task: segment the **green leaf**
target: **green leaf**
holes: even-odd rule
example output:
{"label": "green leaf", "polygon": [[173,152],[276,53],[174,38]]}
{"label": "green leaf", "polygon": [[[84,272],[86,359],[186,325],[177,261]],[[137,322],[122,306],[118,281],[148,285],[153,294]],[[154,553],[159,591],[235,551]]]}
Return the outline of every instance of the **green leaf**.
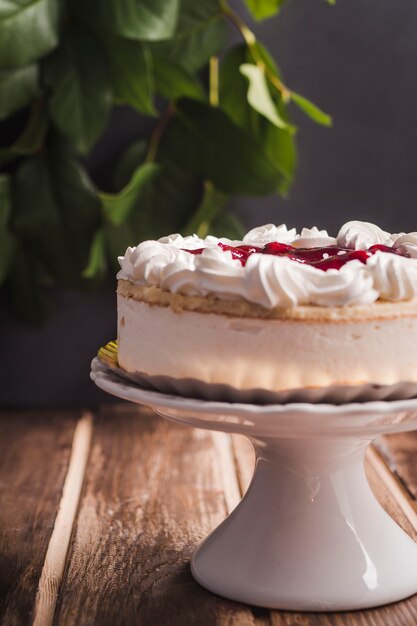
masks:
{"label": "green leaf", "polygon": [[[178,143],[178,136],[174,129],[174,125],[171,121],[164,134],[158,152],[158,171],[147,181],[124,222],[116,226],[107,221],[106,226],[106,237],[109,254],[117,270],[117,256],[124,253],[128,245],[135,245],[142,240],[158,238],[170,232],[180,232],[190,216],[194,211],[201,193],[201,184],[198,178],[190,168],[184,168],[177,157]],[[124,177],[133,174],[134,168],[141,164],[140,144],[136,141],[122,158],[124,162]],[[180,145],[181,151],[184,146]]]}
{"label": "green leaf", "polygon": [[240,66],[240,72],[249,80],[249,86],[247,94],[247,98],[249,103],[256,111],[262,115],[277,127],[282,129],[287,128],[287,125],[280,115],[270,93],[264,72],[256,65],[246,63]]}
{"label": "green leaf", "polygon": [[314,104],[310,101],[304,97],[294,92],[291,92],[291,99],[307,116],[318,124],[329,127],[332,126],[332,120],[331,116],[324,112],[320,109]]}
{"label": "green leaf", "polygon": [[8,274],[15,248],[16,243],[15,238],[9,230],[8,225],[11,209],[11,203],[10,180],[8,175],[0,175],[0,286],[4,281]]}
{"label": "green leaf", "polygon": [[148,150],[148,141],[144,140],[137,140],[130,144],[122,153],[115,167],[113,174],[113,182],[115,189],[120,190],[127,185],[135,170],[145,161]]}
{"label": "green leaf", "polygon": [[29,155],[41,149],[47,130],[48,121],[47,112],[43,103],[37,102],[33,107],[27,124],[22,133],[10,149],[15,155]]}
{"label": "green leaf", "polygon": [[206,181],[204,188],[203,196],[200,203],[195,212],[182,230],[182,234],[186,235],[191,234],[196,234],[203,239],[209,233],[212,223],[218,216],[227,201],[228,196],[217,190],[215,188],[211,182]]}
{"label": "green leaf", "polygon": [[17,316],[22,320],[38,326],[42,325],[51,309],[50,303],[44,285],[45,274],[43,266],[25,245],[17,244],[15,253],[9,276],[5,286],[7,290],[8,297]]}
{"label": "green leaf", "polygon": [[0,229],[4,228],[7,224],[10,216],[11,210],[10,176],[4,174],[0,174]]}
{"label": "green leaf", "polygon": [[81,279],[81,272],[84,268],[89,254],[92,239],[101,222],[101,205],[96,190],[89,177],[84,167],[69,150],[66,144],[61,141],[56,140],[51,142],[46,154],[51,186],[54,196],[57,213],[62,224],[69,257],[73,259],[74,275],[73,285],[78,286],[83,286]]}
{"label": "green leaf", "polygon": [[38,82],[38,69],[37,65],[31,65],[22,68],[10,71],[0,71],[0,119],[4,119],[19,109],[25,106],[40,94]]}
{"label": "green leaf", "polygon": [[106,63],[104,50],[88,31],[78,26],[72,28],[66,34],[59,49],[46,60],[44,66],[44,78],[46,83],[51,89],[50,110],[52,118],[59,130],[73,141],[78,151],[85,154],[93,145],[105,127],[110,115],[112,103],[112,93]]}
{"label": "green leaf", "polygon": [[[285,197],[287,196],[293,182],[297,165],[297,154],[296,145],[294,139],[294,134],[278,128],[266,122],[260,129],[258,136],[260,142],[263,146],[266,154],[279,167],[282,177],[277,181],[276,192]],[[284,116],[285,113],[284,109],[280,114]]]}
{"label": "green leaf", "polygon": [[187,99],[182,99],[177,104],[177,112],[183,128],[179,135],[179,141],[189,145],[193,153],[186,166],[190,167],[204,178],[211,180],[216,187],[225,193],[251,195],[265,195],[275,190],[283,176],[281,167],[272,161],[265,152],[262,146],[248,134],[234,124],[224,112],[201,103]]}
{"label": "green leaf", "polygon": [[174,61],[161,57],[154,57],[154,67],[156,92],[169,100],[174,101],[182,97],[188,97],[200,100],[205,98],[202,87],[198,80],[181,66]]}
{"label": "green leaf", "polygon": [[288,0],[245,0],[247,6],[252,16],[257,20],[261,20],[269,18],[279,13],[282,7],[286,2]]}
{"label": "green leaf", "polygon": [[29,155],[33,154],[40,150],[44,141],[47,129],[48,121],[47,113],[45,107],[42,102],[38,101],[34,105],[27,124],[18,138],[9,148],[0,148],[0,166],[20,156]]}
{"label": "green leaf", "polygon": [[158,113],[153,103],[155,89],[154,82],[152,56],[147,47],[141,43],[117,37],[112,37],[107,39],[107,48],[110,65],[113,89],[116,102],[129,105],[138,111],[146,115],[154,116]]}
{"label": "green leaf", "polygon": [[[252,55],[245,44],[239,44],[228,51],[224,56],[220,65],[219,80],[219,98],[221,107],[236,124],[250,131],[255,137],[259,129],[260,119],[255,108],[250,105],[247,98],[248,86],[248,80],[242,73],[240,67],[252,61]],[[256,42],[255,46],[258,54],[267,68],[280,79],[280,73],[274,60],[260,43]],[[290,130],[287,121],[282,114],[281,98],[274,89],[272,97],[270,90],[266,97],[271,98],[274,107],[284,123],[284,127]]]}
{"label": "green leaf", "polygon": [[118,261],[118,257],[124,254],[128,246],[134,246],[146,238],[142,235],[140,226],[136,229],[132,219],[130,219],[125,222],[116,226],[110,223],[105,224],[104,229],[105,239],[108,256],[110,260],[112,270],[116,272],[120,269]]}
{"label": "green leaf", "polygon": [[[292,129],[289,125],[286,109],[279,95],[276,91],[273,97],[274,104],[281,118],[286,122],[287,128],[283,129],[277,127],[262,116],[249,104],[246,96],[247,88],[247,80],[240,74],[239,67],[249,59],[250,55],[245,45],[238,45],[230,50],[224,57],[220,66],[219,88],[220,98],[220,106],[235,123],[251,135],[267,156],[274,163],[282,175],[278,180],[276,191],[282,195],[286,195],[292,183],[296,166],[296,151]],[[278,76],[278,70],[273,60],[264,47],[257,43],[258,51],[267,67]]]}
{"label": "green leaf", "polygon": [[107,219],[114,225],[119,225],[125,221],[138,199],[144,186],[156,173],[159,169],[158,165],[154,163],[145,163],[137,168],[129,182],[119,193],[113,194],[101,193],[100,196],[103,206],[104,213]]}
{"label": "green leaf", "polygon": [[58,3],[54,0],[1,0],[0,5],[0,68],[20,67],[30,64],[53,49],[58,44],[57,19],[57,11]]}
{"label": "green leaf", "polygon": [[92,239],[101,221],[101,207],[95,191],[82,167],[67,150],[66,146],[54,139],[41,155],[22,160],[14,178],[13,199],[14,208],[13,229],[23,242],[39,260],[53,278],[65,286],[82,286],[81,273],[87,264]]}
{"label": "green leaf", "polygon": [[153,49],[157,55],[172,59],[191,73],[195,73],[208,63],[210,57],[219,53],[222,49],[227,39],[227,31],[226,22],[219,9],[218,0],[182,0],[177,30],[174,36],[168,41],[156,44]]}
{"label": "green leaf", "polygon": [[12,234],[7,230],[0,229],[0,286],[4,283],[8,276],[14,255],[16,241]]}
{"label": "green leaf", "polygon": [[246,230],[239,218],[228,210],[227,212],[222,213],[215,219],[210,228],[209,234],[219,237],[226,237],[235,240],[242,240]]}
{"label": "green leaf", "polygon": [[144,41],[156,41],[168,39],[173,36],[178,21],[179,0],[106,0],[78,0],[77,5],[78,14],[100,29],[126,38]]}
{"label": "green leaf", "polygon": [[[255,40],[254,47],[256,51],[257,55],[259,55],[262,61],[269,70],[276,76],[281,80],[281,72],[275,60],[263,44],[259,40]],[[251,56],[250,52],[248,50],[247,56],[249,61]]]}
{"label": "green leaf", "polygon": [[107,268],[106,246],[105,233],[104,229],[100,229],[95,235],[92,241],[88,263],[82,273],[82,277],[94,281],[100,281],[105,275]]}
{"label": "green leaf", "polygon": [[229,50],[223,58],[220,64],[219,79],[219,104],[221,109],[225,111],[230,119],[239,126],[255,136],[259,126],[259,116],[256,112],[249,104],[247,98],[248,83],[239,70],[240,66],[248,61],[249,57],[247,46],[244,44],[239,44]]}

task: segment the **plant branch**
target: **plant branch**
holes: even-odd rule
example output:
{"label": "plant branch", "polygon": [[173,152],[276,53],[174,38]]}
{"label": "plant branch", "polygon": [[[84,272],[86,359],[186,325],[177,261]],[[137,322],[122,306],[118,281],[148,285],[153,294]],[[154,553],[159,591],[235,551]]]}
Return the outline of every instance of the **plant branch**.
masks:
{"label": "plant branch", "polygon": [[219,105],[219,60],[217,56],[213,56],[210,58],[209,71],[209,99],[211,106],[216,107]]}
{"label": "plant branch", "polygon": [[174,113],[174,107],[172,103],[169,104],[159,119],[155,127],[150,139],[148,151],[146,157],[145,162],[153,162],[156,157],[161,139],[163,134],[171,119]]}
{"label": "plant branch", "polygon": [[290,89],[283,84],[279,77],[266,66],[257,46],[256,36],[239,15],[232,10],[229,5],[227,0],[219,0],[219,5],[223,15],[229,19],[239,31],[245,41],[253,60],[258,67],[260,67],[270,83],[274,86],[276,90],[280,92],[284,101],[286,102],[290,100],[292,94]]}
{"label": "plant branch", "polygon": [[203,194],[199,205],[196,211],[190,218],[182,230],[183,234],[192,234],[196,233],[199,237],[203,238],[208,234],[212,223],[223,209],[228,198],[227,195],[217,190],[211,181],[205,179],[204,183]]}

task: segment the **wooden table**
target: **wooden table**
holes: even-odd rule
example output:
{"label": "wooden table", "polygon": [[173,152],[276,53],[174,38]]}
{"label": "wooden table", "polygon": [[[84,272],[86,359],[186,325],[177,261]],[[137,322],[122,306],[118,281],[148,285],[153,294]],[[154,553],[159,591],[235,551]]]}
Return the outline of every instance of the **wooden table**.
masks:
{"label": "wooden table", "polygon": [[[225,600],[206,591],[193,581],[189,569],[189,559],[196,546],[235,506],[247,486],[254,461],[246,439],[174,425],[132,405],[123,404],[104,408],[95,412],[53,411],[22,412],[4,411],[0,414],[0,623],[4,625],[129,625],[306,626],[411,626],[417,623],[417,596],[400,603],[375,610],[335,614],[300,614],[260,609]],[[381,503],[407,532],[417,540],[417,433],[387,437],[381,441],[383,455],[374,448],[368,456],[368,477]]]}

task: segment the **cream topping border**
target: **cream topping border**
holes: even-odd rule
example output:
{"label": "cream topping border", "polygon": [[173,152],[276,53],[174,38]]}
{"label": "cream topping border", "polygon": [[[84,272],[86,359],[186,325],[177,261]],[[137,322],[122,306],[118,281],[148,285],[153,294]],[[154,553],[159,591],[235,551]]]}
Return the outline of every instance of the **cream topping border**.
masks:
{"label": "cream topping border", "polygon": [[[410,301],[417,297],[417,233],[407,233],[391,234],[368,222],[351,221],[342,226],[336,238],[330,237],[327,232],[316,228],[304,229],[299,234],[283,225],[269,224],[250,230],[240,242],[211,236],[201,239],[195,235],[186,237],[176,234],[153,241],[146,241],[135,247],[129,247],[123,257],[119,257],[121,269],[117,277],[137,285],[159,286],[164,292],[192,297],[198,296],[249,302],[267,309],[286,308],[308,305],[327,307],[367,306],[378,300],[393,301]],[[242,244],[264,245],[270,241],[278,241],[298,247],[312,247],[336,244],[347,249],[364,249],[374,244],[390,245],[408,257],[378,251],[365,265],[354,259],[347,263],[339,270],[329,270],[325,272],[317,268],[272,255],[252,254],[244,267],[231,254],[220,249],[217,243],[221,242],[234,246]],[[186,251],[203,247],[203,253],[195,256]]]}

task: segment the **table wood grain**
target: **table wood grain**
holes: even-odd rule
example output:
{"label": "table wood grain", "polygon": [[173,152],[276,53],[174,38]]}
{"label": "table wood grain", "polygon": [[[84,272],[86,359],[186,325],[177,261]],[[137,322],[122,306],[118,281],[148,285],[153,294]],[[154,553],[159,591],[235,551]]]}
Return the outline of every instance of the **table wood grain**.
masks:
{"label": "table wood grain", "polygon": [[32,624],[34,603],[46,553],[60,501],[69,458],[77,415],[69,413],[55,413],[51,412],[35,413],[5,413],[0,420],[0,620],[2,624],[13,625]]}
{"label": "table wood grain", "polygon": [[[0,623],[4,625],[65,626],[145,625],[296,626],[401,626],[417,624],[417,597],[379,609],[348,613],[314,614],[270,611],[225,600],[203,589],[191,578],[188,561],[195,547],[236,505],[246,489],[253,470],[253,452],[247,440],[242,437],[194,429],[165,421],[145,410],[125,403],[93,412],[21,412],[3,411],[0,415]],[[367,466],[368,479],[381,504],[412,537],[417,540],[417,433],[385,437],[369,455]]]}

